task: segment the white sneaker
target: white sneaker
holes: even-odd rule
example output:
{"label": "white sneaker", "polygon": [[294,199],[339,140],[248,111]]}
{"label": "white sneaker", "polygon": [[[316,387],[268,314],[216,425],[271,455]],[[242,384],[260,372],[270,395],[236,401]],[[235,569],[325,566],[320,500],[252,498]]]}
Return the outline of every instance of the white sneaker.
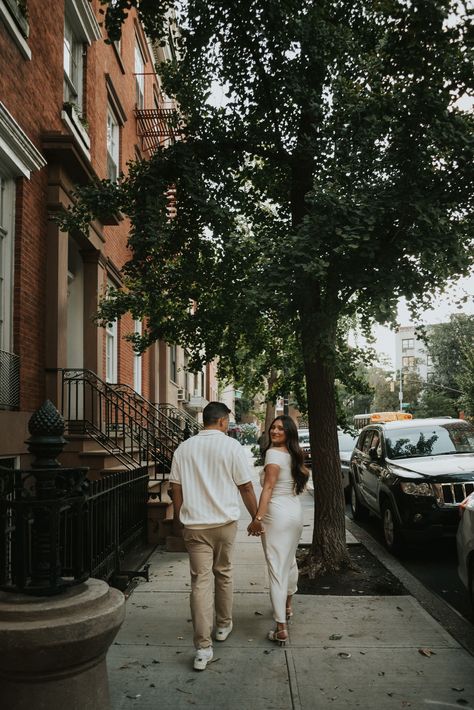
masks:
{"label": "white sneaker", "polygon": [[229,626],[225,627],[217,627],[216,630],[215,635],[215,639],[218,641],[225,641],[232,631],[233,627],[233,623],[231,622]]}
{"label": "white sneaker", "polygon": [[198,649],[195,655],[194,662],[194,670],[204,670],[213,657],[213,650],[211,646],[207,648],[202,648]]}

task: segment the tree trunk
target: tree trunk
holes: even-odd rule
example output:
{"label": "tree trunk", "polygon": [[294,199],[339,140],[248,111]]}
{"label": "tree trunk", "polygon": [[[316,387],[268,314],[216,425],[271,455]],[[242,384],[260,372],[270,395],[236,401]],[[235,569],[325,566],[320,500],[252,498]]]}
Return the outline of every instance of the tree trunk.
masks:
{"label": "tree trunk", "polygon": [[308,573],[311,577],[328,572],[335,572],[350,565],[350,561],[345,540],[345,526],[344,497],[337,434],[337,421],[335,391],[335,377],[334,358],[337,316],[334,316],[334,324],[325,324],[324,331],[316,334],[310,326],[303,331],[303,351],[306,381],[310,438],[314,487],[314,529],[311,550],[308,559]]}

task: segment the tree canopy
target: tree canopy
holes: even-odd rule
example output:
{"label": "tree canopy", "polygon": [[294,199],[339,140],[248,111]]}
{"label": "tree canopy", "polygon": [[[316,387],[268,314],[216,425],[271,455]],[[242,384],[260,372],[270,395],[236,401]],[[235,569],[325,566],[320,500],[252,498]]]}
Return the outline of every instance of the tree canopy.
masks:
{"label": "tree canopy", "polygon": [[[338,325],[344,317],[356,318],[368,330],[372,322],[392,320],[399,296],[425,304],[431,291],[454,275],[467,274],[473,260],[474,117],[460,108],[459,99],[473,90],[472,13],[463,2],[444,0],[273,0],[190,0],[175,5],[171,0],[104,0],[110,39],[116,38],[128,7],[136,6],[151,37],[161,41],[173,34],[179,51],[173,60],[159,67],[168,95],[177,98],[183,140],[157,150],[151,161],[135,164],[118,184],[112,203],[130,217],[132,258],[124,270],[124,288],[102,306],[102,317],[108,321],[128,310],[147,321],[143,346],[159,338],[180,342],[198,358],[210,358],[244,348],[253,353],[298,353],[304,370],[315,475],[315,520],[313,550],[316,568],[336,568],[347,561],[336,429],[335,381],[338,364]],[[84,222],[102,187],[76,210],[76,225]],[[168,220],[166,194],[171,185],[176,189],[177,214]],[[221,90],[225,100],[215,100]]]}

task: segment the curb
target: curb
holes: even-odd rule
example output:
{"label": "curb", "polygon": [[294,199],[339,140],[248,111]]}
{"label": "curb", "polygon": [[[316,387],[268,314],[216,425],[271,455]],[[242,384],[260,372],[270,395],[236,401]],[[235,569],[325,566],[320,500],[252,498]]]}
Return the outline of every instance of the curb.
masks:
{"label": "curb", "polygon": [[474,657],[474,636],[471,623],[442,598],[428,589],[415,577],[403,567],[401,563],[352,520],[346,516],[346,527],[363,546],[375,557],[402,583],[407,590],[435,620],[439,622],[449,634]]}

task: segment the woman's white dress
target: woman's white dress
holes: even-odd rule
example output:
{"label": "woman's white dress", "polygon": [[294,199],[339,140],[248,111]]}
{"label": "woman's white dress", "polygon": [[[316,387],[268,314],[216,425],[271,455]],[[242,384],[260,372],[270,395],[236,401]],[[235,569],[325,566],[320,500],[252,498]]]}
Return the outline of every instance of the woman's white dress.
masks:
{"label": "woman's white dress", "polygon": [[[299,495],[294,494],[294,482],[291,472],[291,454],[276,449],[270,448],[266,453],[264,466],[274,463],[280,467],[279,475],[272,492],[272,496],[263,520],[265,532],[261,537],[269,574],[270,594],[275,622],[286,623],[286,597],[297,592],[298,571],[295,554],[303,529],[303,511]],[[260,476],[262,486],[264,479],[264,470]]]}

